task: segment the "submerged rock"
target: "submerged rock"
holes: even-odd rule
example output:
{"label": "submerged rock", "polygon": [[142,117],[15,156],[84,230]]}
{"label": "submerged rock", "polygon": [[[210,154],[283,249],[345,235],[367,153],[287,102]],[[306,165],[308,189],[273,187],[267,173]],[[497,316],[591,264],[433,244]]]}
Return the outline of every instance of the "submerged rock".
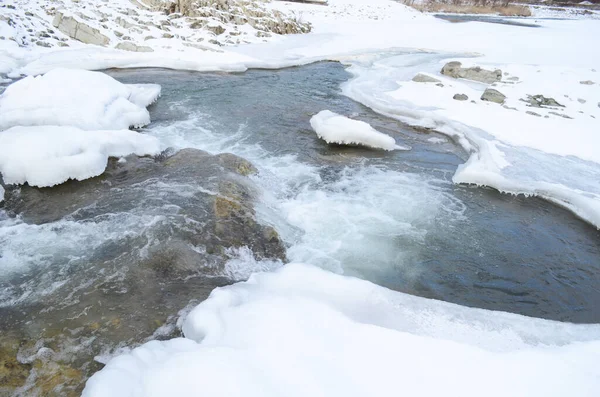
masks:
{"label": "submerged rock", "polygon": [[502,71],[499,69],[492,71],[477,67],[463,68],[461,63],[456,61],[445,64],[441,71],[442,74],[448,76],[455,78],[461,78],[490,84],[502,80]]}
{"label": "submerged rock", "polygon": [[[72,181],[50,188],[6,186],[4,211],[27,223],[50,226],[58,231],[69,221],[83,226],[109,224],[103,233],[114,233],[114,237],[97,236],[99,242],[88,252],[64,259],[48,257],[42,271],[21,272],[17,276],[0,278],[0,289],[4,291],[0,308],[0,352],[0,378],[3,382],[0,391],[10,394],[26,383],[28,395],[79,395],[86,379],[102,366],[94,361],[95,356],[110,353],[121,343],[135,345],[151,339],[178,336],[174,314],[193,300],[206,297],[214,287],[228,284],[244,276],[230,275],[225,267],[228,260],[247,247],[257,260],[285,261],[285,248],[275,229],[258,223],[254,209],[255,189],[251,180],[245,176],[258,172],[250,162],[231,154],[212,155],[196,149],[185,149],[175,154],[165,153],[155,158],[130,156],[124,159],[111,159],[105,173],[98,177],[82,181]],[[126,226],[127,233],[118,232],[120,223],[131,218],[142,220]],[[24,291],[36,285],[32,295]]]}
{"label": "submerged rock", "polygon": [[506,96],[497,90],[491,88],[487,88],[484,92],[481,97],[481,100],[486,101],[488,101],[500,104],[504,103]]}

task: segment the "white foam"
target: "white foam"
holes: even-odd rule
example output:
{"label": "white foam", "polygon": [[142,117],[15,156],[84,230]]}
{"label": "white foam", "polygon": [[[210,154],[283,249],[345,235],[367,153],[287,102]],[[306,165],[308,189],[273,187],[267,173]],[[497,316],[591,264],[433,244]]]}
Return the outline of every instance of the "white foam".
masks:
{"label": "white foam", "polygon": [[145,85],[141,84],[129,85],[123,84],[103,73],[80,70],[59,68],[37,77],[27,77],[9,86],[0,97],[0,131],[15,126],[66,125],[88,130],[111,129],[125,129],[131,126],[142,126],[150,123],[150,117],[146,107],[157,99],[160,94],[160,86],[153,84]]}
{"label": "white foam", "polygon": [[215,290],[208,299],[191,311],[183,323],[185,337],[163,342],[153,341],[112,360],[87,382],[82,396],[189,396],[201,394],[220,396],[395,396],[399,393],[426,396],[449,395],[480,396],[482,392],[490,396],[595,396],[600,386],[600,371],[596,364],[600,358],[600,326],[572,325],[509,314],[462,307],[394,292],[361,280],[338,276],[307,265],[291,264],[274,273],[255,275],[247,282]]}
{"label": "white foam", "polygon": [[328,143],[334,143],[344,145],[363,145],[371,148],[387,150],[402,149],[408,149],[397,145],[393,138],[374,129],[369,124],[359,120],[353,120],[328,110],[324,110],[310,118],[310,123],[317,136]]}

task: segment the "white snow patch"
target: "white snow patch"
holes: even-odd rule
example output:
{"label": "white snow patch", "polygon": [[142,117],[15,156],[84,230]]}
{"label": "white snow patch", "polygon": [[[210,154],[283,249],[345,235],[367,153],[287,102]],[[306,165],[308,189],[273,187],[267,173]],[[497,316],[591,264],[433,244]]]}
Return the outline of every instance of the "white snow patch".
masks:
{"label": "white snow patch", "polygon": [[5,191],[3,187],[3,186],[0,185],[0,204],[3,200],[4,202],[4,195]]}
{"label": "white snow patch", "polygon": [[109,361],[106,367],[89,380],[83,393],[85,397],[122,396],[191,396],[200,393],[213,396],[396,396],[400,394],[427,396],[451,395],[480,396],[483,389],[488,396],[595,396],[600,387],[600,370],[596,364],[600,358],[600,326],[566,324],[505,313],[469,308],[394,292],[361,280],[336,275],[307,265],[290,264],[275,272],[255,275],[247,282],[216,289],[209,298],[191,311],[183,323],[184,338],[151,342]]}
{"label": "white snow patch", "polygon": [[71,179],[82,180],[102,174],[106,168],[108,158],[133,154],[140,155],[157,155],[161,149],[157,138],[127,130],[107,130],[95,131],[63,126],[31,126],[29,127],[15,127],[0,132],[0,171],[6,184],[19,184],[28,183],[33,186],[46,187],[56,185]]}
{"label": "white snow patch", "polygon": [[324,140],[328,143],[334,143],[344,145],[361,145],[377,149],[381,149],[390,151],[396,149],[408,150],[408,148],[398,146],[393,138],[372,128],[368,123],[357,120],[353,120],[328,110],[323,110],[311,118],[310,123],[320,139]]}
{"label": "white snow patch", "polygon": [[161,90],[159,85],[152,84],[126,85],[103,73],[80,70],[58,68],[38,77],[27,77],[9,86],[0,97],[0,130],[16,126],[62,125],[76,127],[87,130],[107,129],[111,130],[142,126],[150,123],[150,117],[146,107],[158,98]]}

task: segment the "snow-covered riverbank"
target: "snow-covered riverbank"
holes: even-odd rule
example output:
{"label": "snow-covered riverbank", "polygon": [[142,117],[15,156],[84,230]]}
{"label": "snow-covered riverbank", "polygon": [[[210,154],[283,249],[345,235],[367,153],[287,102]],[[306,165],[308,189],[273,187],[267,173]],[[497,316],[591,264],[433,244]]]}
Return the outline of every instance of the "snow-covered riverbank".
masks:
{"label": "snow-covered riverbank", "polygon": [[[326,60],[341,61],[354,77],[342,86],[342,93],[384,115],[453,137],[471,156],[454,174],[454,182],[487,185],[502,191],[539,196],[562,205],[598,228],[600,219],[600,55],[588,38],[600,35],[600,20],[536,20],[537,28],[473,22],[452,24],[387,0],[330,0],[328,6],[280,2],[260,4],[268,15],[285,15],[299,23],[311,22],[311,34],[279,36],[243,23],[219,24],[212,20],[193,28],[194,21],[135,6],[128,1],[106,2],[96,9],[89,0],[73,1],[18,1],[0,6],[0,78],[10,80],[63,68],[95,70],[116,67],[158,67],[202,71],[244,71],[250,68],[280,68]],[[600,331],[599,325],[574,325],[458,306],[405,295],[362,281],[331,274],[313,267],[325,251],[334,261],[395,253],[397,228],[413,226],[388,214],[401,207],[416,221],[431,216],[432,208],[411,209],[414,201],[444,199],[424,182],[400,204],[396,196],[411,185],[399,173],[379,174],[371,185],[396,189],[379,200],[377,190],[364,195],[369,179],[353,187],[344,178],[332,193],[308,190],[285,202],[292,225],[310,236],[287,252],[291,260],[310,264],[295,264],[271,274],[255,275],[248,283],[217,290],[180,322],[186,338],[149,343],[113,361],[90,381],[85,393],[93,396],[198,394],[227,395],[397,395],[401,386],[414,395],[559,395],[596,396],[600,387],[598,370]],[[97,110],[117,99],[142,115],[123,125],[103,125],[108,119],[98,110],[82,129],[118,128],[149,123],[145,108],[159,92],[138,103],[122,83],[94,98],[100,89],[81,83],[69,85]],[[71,155],[95,154],[94,170],[88,177],[100,173],[107,157],[135,152],[138,145],[124,146],[98,140],[112,149],[76,147],[60,159],[69,162]],[[16,238],[9,229],[18,269],[21,253],[35,264],[45,244],[55,246],[55,234],[30,248],[30,226],[24,223]],[[498,81],[482,83],[440,74],[443,66],[452,61],[493,71],[499,69]],[[49,94],[54,110],[42,124],[63,124],[65,133],[76,134],[73,120],[62,121],[76,100]],[[66,15],[65,30],[82,22],[101,45],[79,43],[58,29]],[[233,266],[266,271],[278,266],[244,266],[255,259],[247,252]],[[19,159],[17,150],[8,150],[9,167],[22,161],[32,167],[31,153]],[[35,150],[61,149],[60,140],[46,137]],[[141,224],[117,221],[106,228],[111,231],[117,225],[127,233]],[[31,358],[43,360],[52,353],[42,342]],[[153,138],[137,149],[140,154],[158,152]],[[20,118],[36,111],[21,99]],[[24,127],[0,132],[9,142]],[[64,173],[45,185],[82,175]],[[291,166],[273,156],[274,170]],[[354,204],[336,214],[343,199]],[[121,143],[131,138],[125,129],[118,134]],[[40,100],[41,91],[32,88],[27,94]],[[190,133],[203,128],[192,119]],[[308,214],[322,218],[320,223],[306,220]],[[61,94],[61,81],[55,81],[53,90]],[[58,135],[63,130],[53,126],[46,130]],[[57,245],[58,257],[70,252]],[[310,178],[320,179],[322,175],[311,169]],[[295,173],[307,166],[293,162]],[[339,233],[332,242],[330,225]],[[96,231],[85,241],[96,243]],[[69,82],[68,72],[62,71],[64,83]],[[0,101],[0,121],[6,110]],[[362,215],[344,223],[349,215]],[[29,124],[21,118],[15,126]],[[394,174],[403,181],[394,185]],[[64,136],[74,147],[80,144]]]}

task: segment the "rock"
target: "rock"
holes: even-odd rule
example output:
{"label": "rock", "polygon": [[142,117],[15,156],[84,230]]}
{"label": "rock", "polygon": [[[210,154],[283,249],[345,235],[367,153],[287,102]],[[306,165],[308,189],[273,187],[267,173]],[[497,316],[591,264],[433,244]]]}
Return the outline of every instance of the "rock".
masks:
{"label": "rock", "polygon": [[585,80],[587,81],[580,81],[580,84],[587,85],[591,85],[595,84],[594,82],[590,80]]}
{"label": "rock", "polygon": [[49,43],[41,41],[37,41],[36,44],[37,45],[43,47],[49,48],[52,46]]}
{"label": "rock", "polygon": [[508,77],[507,80],[508,81],[510,81],[515,82],[519,80],[520,79],[516,76],[510,76],[512,77]]}
{"label": "rock", "polygon": [[97,29],[91,27],[83,22],[79,22],[73,16],[65,16],[61,11],[57,11],[53,20],[53,26],[57,28],[66,35],[72,38],[87,44],[91,44],[105,46],[110,42],[109,38],[104,35]]}
{"label": "rock", "polygon": [[68,44],[64,42],[60,41],[56,44],[60,47],[69,47],[69,44]]}
{"label": "rock", "polygon": [[155,51],[150,47],[146,46],[140,46],[132,42],[128,41],[124,41],[120,43],[114,48],[126,51],[137,52],[151,52]]}
{"label": "rock", "polygon": [[579,98],[578,97],[577,101],[582,104],[585,104],[587,101],[585,99]]}
{"label": "rock", "polygon": [[174,37],[173,34],[167,33],[165,33],[161,36],[164,38],[169,39]]}
{"label": "rock", "polygon": [[500,92],[495,89],[489,88],[484,91],[484,92],[481,97],[481,100],[486,101],[488,101],[500,104],[504,103],[506,96]]}
{"label": "rock", "polygon": [[563,107],[565,106],[559,103],[553,98],[548,98],[541,95],[536,95],[532,96],[527,94],[527,99],[520,99],[530,105],[528,106],[540,108],[545,107]]}
{"label": "rock", "polygon": [[573,118],[567,115],[556,112],[549,112],[549,114],[550,114],[561,117],[567,119],[571,119]]}
{"label": "rock", "polygon": [[535,112],[531,111],[526,111],[526,114],[532,115],[537,117],[541,117],[541,115]]}
{"label": "rock", "polygon": [[[9,294],[18,292],[25,285],[54,286],[51,294],[35,298],[0,309],[0,393],[10,395],[25,383],[32,386],[23,395],[80,395],[86,379],[101,367],[93,358],[117,348],[119,344],[136,345],[156,336],[173,337],[180,335],[175,325],[177,311],[206,297],[216,287],[236,282],[242,275],[228,276],[224,265],[239,250],[249,248],[256,259],[285,260],[285,248],[277,232],[271,227],[259,223],[253,206],[258,194],[252,181],[245,176],[258,172],[248,160],[229,154],[212,155],[196,149],[186,149],[174,154],[167,152],[155,158],[130,156],[123,161],[110,159],[106,172],[98,177],[82,181],[72,181],[50,188],[6,186],[4,209],[10,216],[18,216],[22,222],[40,224],[63,220],[95,225],[116,217],[115,229],[120,219],[141,219],[139,227],[129,233],[99,243],[83,259],[73,258],[64,263],[48,256],[48,271],[34,272],[11,279],[7,276],[0,280],[0,289]],[[17,353],[22,357],[40,357],[25,364],[16,360]],[[163,333],[154,334],[160,326]],[[112,228],[107,233],[118,232]]]}
{"label": "rock", "polygon": [[441,81],[440,80],[421,73],[419,73],[413,77],[412,81],[417,82],[426,83],[430,82],[434,83],[438,83]]}
{"label": "rock", "polygon": [[468,100],[468,96],[464,94],[455,94],[453,97],[454,100],[463,101],[464,101]]}
{"label": "rock", "polygon": [[447,63],[442,69],[441,74],[455,78],[461,78],[490,84],[496,82],[501,81],[502,77],[502,71],[498,69],[493,71],[486,70],[478,67],[463,68],[461,63],[456,61]]}

